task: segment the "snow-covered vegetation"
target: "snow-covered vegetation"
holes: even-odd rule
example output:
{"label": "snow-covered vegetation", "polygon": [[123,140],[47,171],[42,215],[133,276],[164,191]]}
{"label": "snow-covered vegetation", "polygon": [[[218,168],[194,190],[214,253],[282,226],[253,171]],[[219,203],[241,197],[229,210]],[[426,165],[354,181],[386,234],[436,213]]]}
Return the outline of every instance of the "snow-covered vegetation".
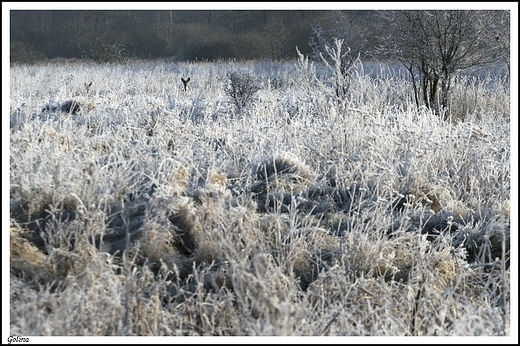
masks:
{"label": "snow-covered vegetation", "polygon": [[[163,61],[105,65],[66,61],[10,68],[10,335],[103,336],[281,335],[286,336],[325,335],[357,336],[510,335],[510,94],[508,82],[499,78],[458,77],[452,87],[451,122],[415,106],[407,75],[381,65],[360,66],[349,81],[348,91],[338,99],[332,72],[309,64],[258,62],[171,63]],[[186,91],[180,78],[191,78]]]}

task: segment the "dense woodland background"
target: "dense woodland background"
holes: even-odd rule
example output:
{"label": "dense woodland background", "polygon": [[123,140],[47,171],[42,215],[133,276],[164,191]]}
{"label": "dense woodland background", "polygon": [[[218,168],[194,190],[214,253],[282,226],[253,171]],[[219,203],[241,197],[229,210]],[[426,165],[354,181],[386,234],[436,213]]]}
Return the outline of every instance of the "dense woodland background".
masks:
{"label": "dense woodland background", "polygon": [[24,63],[60,57],[67,58],[88,58],[98,61],[111,61],[129,58],[157,58],[166,57],[181,61],[229,59],[268,59],[279,60],[296,58],[296,45],[302,53],[310,53],[309,40],[313,34],[313,28],[319,27],[326,30],[334,27],[338,15],[348,15],[351,32],[363,40],[359,43],[364,54],[372,54],[380,42],[378,38],[382,32],[388,30],[387,20],[380,12],[359,10],[355,11],[294,10],[280,11],[258,10],[239,11],[235,10],[207,10],[93,11],[89,10],[79,11],[32,11],[11,11],[11,62]]}

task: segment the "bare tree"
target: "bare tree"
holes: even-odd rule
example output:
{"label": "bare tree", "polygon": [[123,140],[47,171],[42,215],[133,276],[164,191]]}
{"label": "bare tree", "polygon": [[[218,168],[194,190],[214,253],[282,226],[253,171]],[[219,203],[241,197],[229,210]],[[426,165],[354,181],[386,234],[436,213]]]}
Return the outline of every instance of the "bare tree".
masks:
{"label": "bare tree", "polygon": [[[330,28],[324,28],[318,25],[313,26],[312,35],[309,41],[309,45],[312,50],[312,57],[316,60],[322,62],[332,73],[334,81],[335,96],[339,101],[344,101],[347,97],[353,72],[360,61],[360,57],[367,40],[367,30],[361,30],[359,25],[355,26],[354,21],[362,17],[354,11],[333,11],[331,18],[332,24]],[[301,54],[298,50],[298,54],[301,61]]]}
{"label": "bare tree", "polygon": [[[348,47],[344,51],[342,39],[334,39],[334,46],[329,47],[327,44],[324,48],[325,54],[320,51],[319,57],[330,73],[330,76],[326,82],[317,77],[315,69],[312,63],[309,66],[308,57],[306,57],[296,48],[299,58],[298,62],[303,71],[308,74],[317,84],[324,93],[333,96],[338,104],[344,106],[348,96],[348,91],[350,87],[351,70],[359,64],[359,54],[355,57],[350,56],[351,51]],[[344,63],[348,60],[348,64]]]}
{"label": "bare tree", "polygon": [[509,40],[509,11],[438,10],[434,11],[423,11],[386,11],[381,14],[388,20],[389,27],[388,35],[384,41],[383,50],[387,53],[398,58],[410,73],[413,82],[415,98],[418,107],[423,104],[433,111],[445,117],[449,117],[449,97],[453,77],[462,71],[472,68],[486,66],[503,61],[509,68],[509,54],[504,52],[509,49],[509,43],[501,43]]}

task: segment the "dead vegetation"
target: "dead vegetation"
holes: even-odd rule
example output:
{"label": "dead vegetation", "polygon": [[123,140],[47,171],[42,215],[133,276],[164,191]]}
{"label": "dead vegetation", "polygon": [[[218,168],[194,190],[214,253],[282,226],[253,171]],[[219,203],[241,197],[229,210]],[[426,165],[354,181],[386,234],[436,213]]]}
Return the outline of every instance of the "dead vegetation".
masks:
{"label": "dead vegetation", "polygon": [[[392,127],[381,126],[355,112],[344,116],[318,99],[309,101],[308,111],[280,129],[276,113],[267,113],[261,102],[255,116],[206,123],[182,122],[165,113],[156,116],[152,135],[142,119],[133,113],[137,105],[124,98],[132,111],[122,115],[110,109],[87,124],[71,117],[59,125],[35,119],[12,133],[10,204],[10,333],[23,335],[144,336],[327,335],[358,336],[509,335],[509,281],[511,249],[510,234],[508,156],[494,148],[509,143],[496,123],[493,146],[467,135],[464,123],[452,128],[447,141],[446,126],[435,117],[418,120],[412,112],[405,113]],[[314,112],[321,109],[337,116],[315,126]],[[405,132],[409,144],[404,145],[399,136]],[[401,161],[406,162],[406,169],[398,168]]]}

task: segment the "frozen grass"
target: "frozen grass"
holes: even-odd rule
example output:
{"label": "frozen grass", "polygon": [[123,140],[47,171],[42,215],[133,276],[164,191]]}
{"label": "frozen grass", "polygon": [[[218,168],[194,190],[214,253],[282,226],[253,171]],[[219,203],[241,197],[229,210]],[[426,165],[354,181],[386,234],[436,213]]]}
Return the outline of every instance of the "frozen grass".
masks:
{"label": "frozen grass", "polygon": [[[244,63],[178,64],[136,62],[128,65],[56,64],[11,67],[10,162],[10,335],[37,336],[193,336],[327,335],[346,336],[451,336],[510,335],[510,90],[504,81],[464,79],[454,87],[455,111],[466,121],[445,122],[425,111],[416,111],[410,97],[411,85],[397,75],[378,78],[358,74],[352,82],[348,102],[340,104],[327,96],[297,64]],[[240,110],[226,94],[229,71],[256,76],[258,91]],[[75,113],[62,107],[73,99],[81,108]],[[181,77],[192,79],[186,92]]]}

